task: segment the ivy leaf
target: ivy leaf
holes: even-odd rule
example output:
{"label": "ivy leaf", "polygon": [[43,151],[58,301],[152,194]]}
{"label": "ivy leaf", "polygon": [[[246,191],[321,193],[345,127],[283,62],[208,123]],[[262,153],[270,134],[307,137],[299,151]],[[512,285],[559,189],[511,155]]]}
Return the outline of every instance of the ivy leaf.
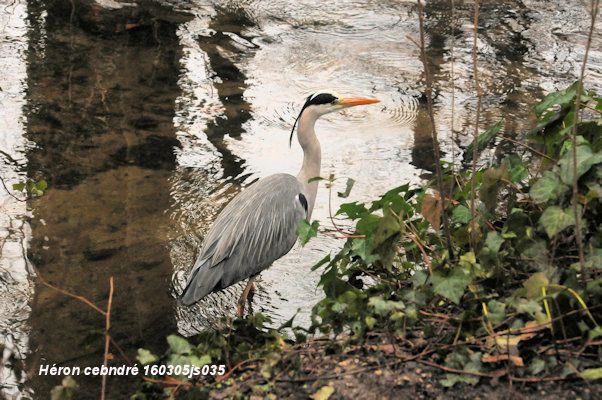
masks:
{"label": "ivy leaf", "polygon": [[499,250],[505,239],[501,236],[495,231],[490,231],[487,235],[486,242],[486,246],[490,249],[495,253],[499,252]]}
{"label": "ivy leaf", "polygon": [[602,368],[591,368],[589,369],[583,370],[580,374],[580,376],[584,379],[589,380],[593,380],[602,379]]}
{"label": "ivy leaf", "polygon": [[434,292],[448,299],[458,305],[466,289],[471,280],[469,275],[465,272],[463,268],[455,268],[449,276],[445,276],[438,272],[433,273],[431,280]]}
{"label": "ivy leaf", "polygon": [[545,274],[541,272],[537,272],[527,279],[523,284],[527,292],[527,298],[532,299],[539,298],[542,294],[542,288],[549,286],[549,281]]}
{"label": "ivy leaf", "polygon": [[503,163],[506,164],[510,175],[511,181],[517,183],[522,181],[528,174],[528,170],[523,161],[517,154],[511,154],[505,158],[504,157]]}
{"label": "ivy leaf", "polygon": [[457,383],[466,383],[472,385],[476,385],[479,381],[479,377],[475,376],[468,375],[452,374],[446,374],[446,378],[439,381],[442,386],[450,388],[452,387]]}
{"label": "ivy leaf", "polygon": [[331,261],[331,258],[329,253],[311,268],[312,271],[316,270],[322,266],[323,265]]}
{"label": "ivy leaf", "polygon": [[[482,355],[481,351],[470,354],[467,353],[466,349],[460,349],[447,355],[445,362],[446,366],[457,369],[461,369],[468,372],[480,372],[482,369],[482,365],[481,361]],[[440,381],[441,384],[446,387],[451,387],[460,382],[467,383],[473,385],[479,383],[479,377],[475,376],[458,374],[446,374],[446,378]]]}
{"label": "ivy leaf", "polygon": [[47,181],[45,180],[39,180],[41,181],[37,182],[36,187],[38,190],[43,191],[48,187]]}
{"label": "ivy leaf", "polygon": [[371,246],[371,250],[373,250],[383,243],[388,239],[398,233],[401,229],[401,225],[397,217],[388,206],[384,208],[383,217],[379,220],[378,224],[375,229],[370,242]]}
{"label": "ivy leaf", "polygon": [[479,196],[489,211],[493,212],[497,204],[497,195],[501,188],[506,185],[505,181],[509,179],[507,167],[504,163],[500,168],[489,168],[483,173],[481,186],[479,190]]}
{"label": "ivy leaf", "polygon": [[546,110],[555,105],[560,105],[561,108],[566,108],[570,107],[574,103],[577,92],[578,82],[576,82],[568,88],[564,90],[556,92],[551,93],[544,97],[544,99],[533,108],[537,116],[541,116]]}
{"label": "ivy leaf", "polygon": [[167,337],[167,341],[172,352],[176,354],[190,354],[192,347],[188,341],[180,336],[174,335],[170,335]]}
{"label": "ivy leaf", "polygon": [[[577,169],[577,178],[579,178],[589,170],[594,165],[602,162],[602,152],[596,153],[592,153],[591,148],[587,145],[582,145],[576,147]],[[559,161],[561,180],[565,183],[570,185],[573,181],[573,156],[572,151],[567,151]]]}
{"label": "ivy leaf", "polygon": [[575,224],[574,214],[568,210],[568,212],[559,207],[555,206],[550,206],[543,212],[540,218],[539,223],[545,230],[549,238],[552,238],[558,233],[566,228]]}
{"label": "ivy leaf", "polygon": [[210,355],[205,354],[199,358],[200,357],[194,356],[194,355],[190,357],[190,364],[195,365],[193,366],[201,367],[205,365],[210,364],[212,360]]}
{"label": "ivy leaf", "polygon": [[12,185],[13,190],[19,191],[23,191],[25,188],[26,184],[24,182],[20,182]]}
{"label": "ivy leaf", "polygon": [[472,218],[470,210],[465,206],[463,205],[458,205],[453,209],[452,214],[452,220],[456,223],[464,224],[468,223],[471,219]]}
{"label": "ivy leaf", "polygon": [[363,203],[352,202],[354,203],[345,203],[340,206],[338,211],[337,211],[336,215],[342,214],[346,214],[350,219],[354,220],[360,218],[368,213],[368,210]]}
{"label": "ivy leaf", "polygon": [[137,355],[136,357],[138,361],[142,364],[150,364],[156,362],[159,358],[148,350],[147,349],[139,348],[137,351]]}
{"label": "ivy leaf", "polygon": [[534,183],[529,192],[532,199],[537,203],[543,203],[552,199],[556,199],[566,192],[568,190],[568,186],[564,185],[552,171],[545,171],[542,177],[540,178]]}
{"label": "ivy leaf", "polygon": [[[481,152],[497,134],[501,129],[503,124],[503,120],[500,120],[493,126],[488,129],[484,132],[480,134],[476,141],[477,150],[477,154]],[[474,140],[464,151],[463,156],[463,160],[465,164],[469,161],[472,161],[473,153],[473,148],[475,144]]]}
{"label": "ivy leaf", "polygon": [[532,375],[536,375],[544,371],[546,364],[544,360],[542,358],[536,357],[529,364],[528,370]]}
{"label": "ivy leaf", "polygon": [[306,219],[301,220],[297,229],[297,233],[300,242],[302,246],[305,246],[312,237],[316,237],[319,225],[319,222],[315,220],[310,224]]}
{"label": "ivy leaf", "polygon": [[375,261],[379,258],[372,254],[370,250],[370,244],[368,238],[353,238],[352,241],[352,248],[351,246],[352,253],[360,257],[367,264]]}
{"label": "ivy leaf", "polygon": [[71,376],[67,376],[62,380],[61,385],[55,387],[50,391],[51,396],[51,400],[73,400],[75,393],[75,391],[79,386],[75,380]]}
{"label": "ivy leaf", "polygon": [[494,324],[499,324],[503,322],[506,316],[505,310],[507,306],[503,303],[494,299],[488,302],[487,306],[488,310],[488,319]]}
{"label": "ivy leaf", "polygon": [[317,392],[315,392],[311,397],[311,399],[316,400],[328,400],[330,397],[335,391],[334,387],[330,385],[329,385],[321,387]]}
{"label": "ivy leaf", "polygon": [[388,314],[393,311],[399,311],[404,309],[405,307],[403,302],[398,301],[384,300],[382,296],[374,296],[369,298],[368,305],[374,308],[374,312],[379,315],[383,316]]}
{"label": "ivy leaf", "polygon": [[347,198],[349,195],[356,181],[351,178],[348,178],[346,182],[346,187],[344,192],[337,192],[338,196],[342,198]]}

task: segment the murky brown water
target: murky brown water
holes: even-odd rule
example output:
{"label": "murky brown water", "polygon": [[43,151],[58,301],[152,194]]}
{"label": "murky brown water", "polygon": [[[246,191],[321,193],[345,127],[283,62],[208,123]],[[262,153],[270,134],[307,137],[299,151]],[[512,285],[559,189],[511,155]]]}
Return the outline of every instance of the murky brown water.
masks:
{"label": "murky brown water", "polygon": [[[316,126],[323,150],[323,173],[357,180],[349,200],[367,201],[400,182],[419,182],[433,162],[422,93],[422,69],[417,50],[407,36],[418,37],[414,2],[394,1],[194,1],[185,5],[190,16],[170,11],[170,6],[150,10],[159,22],[152,23],[143,11],[137,18],[138,25],[126,31],[123,19],[107,17],[107,10],[78,8],[72,15],[69,2],[0,0],[0,174],[9,186],[22,179],[45,177],[51,186],[44,197],[23,203],[0,190],[0,336],[3,359],[0,369],[0,391],[5,398],[48,398],[49,389],[61,379],[34,375],[40,363],[67,365],[98,365],[102,358],[102,317],[80,303],[34,283],[28,261],[48,280],[103,305],[107,298],[108,278],[114,275],[116,291],[112,322],[112,335],[129,354],[140,346],[162,352],[166,335],[177,330],[189,335],[232,309],[239,287],[214,296],[190,309],[176,307],[174,297],[206,231],[220,209],[245,185],[274,172],[297,173],[302,155],[298,145],[288,148],[288,132],[306,95],[326,87],[343,94],[373,96],[383,100],[379,105],[327,116]],[[484,90],[483,127],[504,118],[507,134],[529,127],[529,107],[545,93],[574,81],[582,58],[588,20],[576,1],[486,1],[480,18],[479,55]],[[459,1],[453,17],[448,1],[430,1],[426,9],[428,52],[434,63],[436,121],[448,160],[468,139],[476,102],[471,81],[472,3]],[[310,265],[343,243],[325,232],[303,249],[297,247],[262,275],[254,306],[280,322],[299,311],[298,322],[306,323],[310,308],[319,297],[315,289],[318,275],[309,272]],[[587,79],[590,88],[602,93],[602,37],[598,29],[591,53]],[[320,188],[314,215],[328,229],[328,190]],[[77,379],[84,389],[78,398],[97,398],[100,379]],[[110,382],[111,398],[120,398],[130,384],[113,378]],[[452,127],[460,135],[459,144],[451,140]],[[455,105],[452,126],[452,86]],[[334,196],[333,209],[342,201]]]}

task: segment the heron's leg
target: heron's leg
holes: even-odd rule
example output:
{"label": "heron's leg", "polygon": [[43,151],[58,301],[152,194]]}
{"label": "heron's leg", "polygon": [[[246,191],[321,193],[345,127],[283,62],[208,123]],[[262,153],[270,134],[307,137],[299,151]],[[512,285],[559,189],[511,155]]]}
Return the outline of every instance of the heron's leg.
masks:
{"label": "heron's leg", "polygon": [[239,299],[237,305],[237,316],[238,318],[242,318],[244,314],[245,303],[246,303],[248,297],[250,292],[253,291],[254,293],[255,287],[254,282],[255,276],[254,276],[250,278],[249,279],[246,286],[243,291],[240,298]]}

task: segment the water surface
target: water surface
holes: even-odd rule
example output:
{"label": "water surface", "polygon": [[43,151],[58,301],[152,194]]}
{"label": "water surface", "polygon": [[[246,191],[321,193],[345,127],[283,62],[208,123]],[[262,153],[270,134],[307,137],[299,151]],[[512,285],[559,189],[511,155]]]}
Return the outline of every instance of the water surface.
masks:
{"label": "water surface", "polygon": [[[112,335],[131,358],[139,346],[162,352],[167,333],[192,334],[225,314],[232,314],[240,286],[217,294],[191,308],[180,308],[174,300],[203,238],[221,208],[244,187],[271,173],[299,171],[302,154],[298,143],[288,146],[289,131],[307,94],[326,88],[344,95],[376,97],[383,102],[322,117],[316,128],[323,150],[322,176],[335,174],[339,191],[348,176],[357,181],[348,201],[369,201],[388,189],[405,182],[418,183],[429,175],[434,161],[425,106],[423,74],[418,50],[409,37],[419,38],[414,1],[195,1],[150,8],[153,21],[142,12],[134,25],[126,26],[119,7],[93,14],[80,7],[72,13],[69,4],[42,0],[2,0],[0,7],[0,151],[0,173],[8,187],[19,180],[46,178],[50,186],[45,196],[23,203],[0,190],[0,335],[4,353],[0,373],[1,392],[5,398],[45,398],[61,378],[36,376],[40,362],[67,365],[98,365],[102,359],[103,318],[85,306],[34,281],[33,266],[49,281],[105,305],[110,275],[116,279]],[[484,93],[481,127],[504,119],[504,132],[511,136],[531,126],[530,107],[548,91],[565,87],[578,77],[588,26],[587,15],[577,6],[559,0],[485,1],[479,27],[479,63]],[[472,77],[472,2],[458,2],[453,14],[448,1],[430,1],[426,8],[426,39],[434,76],[436,124],[446,159],[453,160],[472,135],[476,102]],[[307,325],[310,308],[321,297],[315,288],[320,274],[309,272],[313,263],[343,244],[333,233],[328,216],[328,189],[320,188],[313,217],[319,220],[324,231],[304,248],[296,247],[262,274],[254,306],[280,323],[298,312],[296,321]],[[602,37],[597,29],[587,71],[587,87],[602,93]],[[98,398],[99,379],[79,379],[83,398]],[[111,398],[119,398],[131,388],[132,382],[110,379]],[[493,158],[512,148],[502,143],[489,153]],[[332,196],[333,211],[344,200]]]}

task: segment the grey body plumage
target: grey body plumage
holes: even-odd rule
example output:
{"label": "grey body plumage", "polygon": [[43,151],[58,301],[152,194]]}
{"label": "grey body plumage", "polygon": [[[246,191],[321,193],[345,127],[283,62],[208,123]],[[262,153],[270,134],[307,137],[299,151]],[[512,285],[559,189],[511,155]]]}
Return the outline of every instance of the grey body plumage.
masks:
{"label": "grey body plumage", "polygon": [[288,253],[297,240],[296,230],[300,220],[307,217],[304,207],[299,200],[299,195],[303,189],[296,177],[288,174],[275,174],[260,180],[244,190],[229,203],[218,216],[206,237],[182,296],[182,302],[187,305],[193,304],[210,293],[227,287],[257,274],[271,265],[273,261]]}
{"label": "grey body plumage", "polygon": [[302,219],[309,219],[313,211],[318,186],[318,182],[309,180],[320,175],[321,149],[313,127],[316,121],[322,115],[356,105],[376,103],[378,100],[359,98],[341,98],[329,93],[318,93],[308,97],[293,127],[293,131],[298,122],[297,136],[303,151],[303,164],[297,177],[287,174],[276,174],[262,179],[246,188],[229,203],[220,213],[205,238],[200,252],[192,269],[181,297],[182,304],[190,305],[195,303],[212,292],[220,290],[248,278],[249,281],[238,304],[238,315],[242,316],[244,309],[244,301],[249,294],[254,277],[291,250],[297,239],[297,228]]}

